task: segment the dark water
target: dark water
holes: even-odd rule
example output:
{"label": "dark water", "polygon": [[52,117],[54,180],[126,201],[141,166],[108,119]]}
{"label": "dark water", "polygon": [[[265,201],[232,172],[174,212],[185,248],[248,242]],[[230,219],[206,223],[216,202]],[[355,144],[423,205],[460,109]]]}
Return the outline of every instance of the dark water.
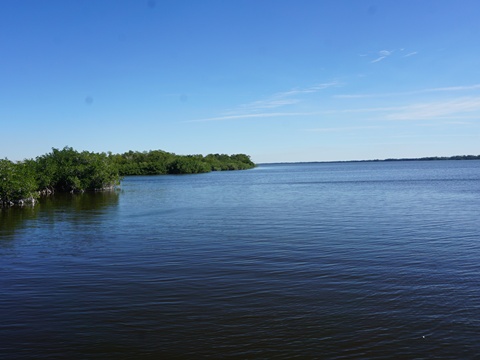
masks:
{"label": "dark water", "polygon": [[34,208],[0,210],[0,358],[75,359],[243,358],[412,359],[480,359],[480,161],[419,162],[270,165],[247,171],[181,176],[133,177],[125,179],[119,192],[51,197]]}

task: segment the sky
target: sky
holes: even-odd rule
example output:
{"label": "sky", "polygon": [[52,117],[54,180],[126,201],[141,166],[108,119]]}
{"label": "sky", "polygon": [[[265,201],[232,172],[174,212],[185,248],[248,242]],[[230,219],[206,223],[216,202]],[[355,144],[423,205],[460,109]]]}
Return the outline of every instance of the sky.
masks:
{"label": "sky", "polygon": [[282,162],[357,160],[480,154],[480,2],[476,0],[227,0],[0,0],[0,157],[15,160],[29,159],[69,145],[79,151],[114,152],[162,150],[179,154],[246,153],[257,163]]}

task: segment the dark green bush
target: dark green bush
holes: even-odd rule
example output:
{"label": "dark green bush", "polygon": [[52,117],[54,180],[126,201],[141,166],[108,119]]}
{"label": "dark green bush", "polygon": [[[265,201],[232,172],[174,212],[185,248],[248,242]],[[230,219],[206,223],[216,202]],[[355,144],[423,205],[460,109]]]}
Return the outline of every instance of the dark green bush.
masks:
{"label": "dark green bush", "polygon": [[33,169],[30,163],[15,163],[5,159],[0,161],[0,203],[5,204],[9,204],[12,202],[17,202],[21,200],[34,199],[38,197],[37,186]]}

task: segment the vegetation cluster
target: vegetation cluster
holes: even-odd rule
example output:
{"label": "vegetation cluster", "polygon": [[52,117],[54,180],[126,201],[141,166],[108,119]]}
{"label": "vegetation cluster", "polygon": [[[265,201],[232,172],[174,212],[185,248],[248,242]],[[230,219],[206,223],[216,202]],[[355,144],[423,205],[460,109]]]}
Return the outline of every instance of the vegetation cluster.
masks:
{"label": "vegetation cluster", "polygon": [[480,155],[454,155],[456,156],[444,157],[433,157],[411,158],[406,158],[402,159],[402,158],[398,159],[394,158],[385,159],[384,161],[426,161],[447,160],[480,160]]}
{"label": "vegetation cluster", "polygon": [[145,152],[138,152],[130,151],[120,155],[113,155],[114,161],[117,165],[121,176],[134,175],[180,174],[190,174],[203,173],[212,171],[235,170],[243,170],[252,168],[256,165],[251,161],[249,156],[242,154],[231,155],[219,154],[210,154],[206,156],[200,155],[178,155],[159,150]]}
{"label": "vegetation cluster", "polygon": [[7,159],[0,159],[0,206],[11,205],[17,203],[34,202],[39,196],[59,192],[79,192],[112,189],[119,185],[122,177],[130,175],[183,174],[192,174],[226,170],[242,170],[251,168],[255,166],[248,155],[241,154],[231,155],[218,154],[202,155],[178,155],[159,150],[144,152],[138,152],[130,151],[123,154],[97,153],[85,151],[79,152],[70,147],[66,147],[60,150],[53,148],[51,152],[35,159],[30,159],[19,162],[13,162]]}

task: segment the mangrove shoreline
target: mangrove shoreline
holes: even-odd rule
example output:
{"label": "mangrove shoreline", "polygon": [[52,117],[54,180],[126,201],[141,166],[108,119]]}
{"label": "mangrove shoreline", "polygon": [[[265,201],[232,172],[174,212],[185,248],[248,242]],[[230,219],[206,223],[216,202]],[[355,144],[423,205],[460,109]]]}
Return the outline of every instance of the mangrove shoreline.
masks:
{"label": "mangrove shoreline", "polygon": [[87,152],[79,152],[68,146],[62,149],[53,148],[50,153],[31,159],[15,162],[5,159],[0,159],[0,207],[16,205],[35,204],[38,198],[57,192],[68,192],[72,193],[88,191],[98,191],[114,189],[119,185],[122,177],[133,175],[192,174],[204,173],[214,171],[243,170],[255,167],[249,156],[244,154],[228,155],[224,154],[194,155],[179,155],[159,150],[139,152],[131,151],[121,154]]}

